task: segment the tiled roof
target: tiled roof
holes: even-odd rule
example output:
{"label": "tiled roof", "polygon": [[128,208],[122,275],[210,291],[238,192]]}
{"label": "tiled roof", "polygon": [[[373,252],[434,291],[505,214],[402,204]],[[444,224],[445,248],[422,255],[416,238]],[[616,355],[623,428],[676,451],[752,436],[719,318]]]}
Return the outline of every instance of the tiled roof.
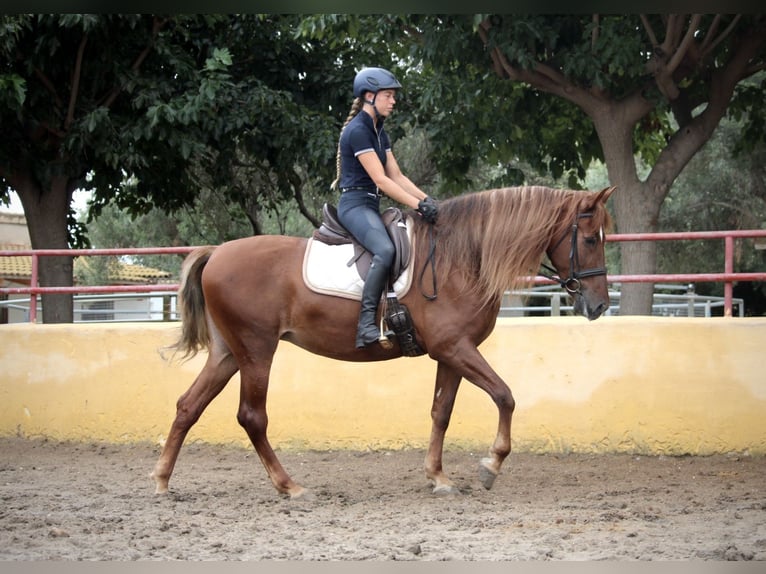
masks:
{"label": "tiled roof", "polygon": [[152,282],[170,278],[171,273],[154,268],[138,265],[121,263],[116,275],[109,277],[117,281],[138,282]]}
{"label": "tiled roof", "polygon": [[[0,277],[12,279],[25,279],[28,281],[31,275],[31,256],[16,256],[12,257],[0,257]],[[29,246],[6,244],[0,245],[0,249],[5,250],[12,250],[17,251],[29,249]]]}
{"label": "tiled roof", "polygon": [[[110,271],[109,278],[112,284],[135,284],[154,283],[171,278],[171,273],[150,267],[119,262],[116,269]],[[0,278],[28,283],[31,277],[31,256],[17,256],[7,257],[0,256]],[[28,250],[29,246],[4,244],[0,244],[0,250]],[[75,267],[88,264],[81,257],[75,260]]]}

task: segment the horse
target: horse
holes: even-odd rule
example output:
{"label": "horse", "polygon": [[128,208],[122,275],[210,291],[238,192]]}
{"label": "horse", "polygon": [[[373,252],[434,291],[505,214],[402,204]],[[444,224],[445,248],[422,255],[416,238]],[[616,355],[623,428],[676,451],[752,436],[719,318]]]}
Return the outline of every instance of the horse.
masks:
{"label": "horse", "polygon": [[[435,494],[460,492],[443,470],[442,459],[445,435],[462,378],[484,390],[499,409],[496,438],[479,465],[479,478],[485,489],[491,489],[511,448],[511,423],[515,400],[509,387],[485,360],[477,348],[493,331],[504,291],[531,284],[542,264],[571,297],[575,313],[593,321],[609,308],[604,246],[611,219],[605,205],[615,187],[594,191],[525,186],[471,192],[440,201],[437,223],[425,223],[414,210],[406,213],[413,231],[412,266],[420,271],[420,289],[411,288],[400,300],[409,310],[419,348],[437,363],[431,415],[432,425],[423,470]],[[270,370],[279,341],[287,341],[313,353],[339,361],[388,361],[403,356],[399,344],[355,348],[359,301],[317,293],[307,288],[302,276],[302,262],[309,237],[258,235],[194,249],[184,260],[179,288],[181,335],[171,348],[186,360],[205,348],[209,356],[190,388],[177,401],[176,414],[151,476],[158,494],[168,492],[168,484],[186,434],[238,370],[241,384],[237,420],[247,434],[277,492],[293,499],[311,493],[292,479],[278,459],[267,437],[268,418],[266,404]],[[552,266],[543,262],[545,254]]]}

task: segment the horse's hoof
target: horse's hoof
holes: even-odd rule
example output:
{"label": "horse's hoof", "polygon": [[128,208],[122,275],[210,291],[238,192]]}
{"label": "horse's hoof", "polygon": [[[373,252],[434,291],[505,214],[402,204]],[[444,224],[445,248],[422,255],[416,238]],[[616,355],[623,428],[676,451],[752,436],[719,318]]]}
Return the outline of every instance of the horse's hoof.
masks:
{"label": "horse's hoof", "polygon": [[158,495],[168,494],[168,482],[159,480],[155,474],[153,470],[148,476],[151,479],[155,486],[155,490],[154,493]]}
{"label": "horse's hoof", "polygon": [[308,502],[316,500],[316,495],[311,490],[301,487],[300,487],[294,491],[289,493],[289,499],[292,501],[304,501]]}
{"label": "horse's hoof", "polygon": [[437,496],[448,496],[459,495],[461,494],[458,488],[453,485],[441,484],[443,485],[434,486],[432,493]]}
{"label": "horse's hoof", "polygon": [[480,463],[479,468],[479,477],[481,482],[485,489],[489,490],[491,489],[498,474],[487,466],[487,462],[483,459]]}

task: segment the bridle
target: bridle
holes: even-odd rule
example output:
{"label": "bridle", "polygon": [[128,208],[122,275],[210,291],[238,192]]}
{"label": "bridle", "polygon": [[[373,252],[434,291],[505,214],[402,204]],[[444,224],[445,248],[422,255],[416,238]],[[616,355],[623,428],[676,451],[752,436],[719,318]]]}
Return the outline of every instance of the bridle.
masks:
{"label": "bridle", "polygon": [[[540,264],[552,274],[540,273],[545,277],[558,283],[571,295],[577,294],[581,294],[581,279],[589,277],[608,274],[606,267],[601,267],[582,270],[579,270],[579,258],[577,245],[578,223],[580,219],[593,217],[593,213],[578,213],[575,221],[571,228],[571,242],[569,258],[570,265],[569,268],[570,276],[564,279],[561,278],[556,269],[544,263]],[[550,251],[554,253],[570,233],[566,233],[562,237]]]}

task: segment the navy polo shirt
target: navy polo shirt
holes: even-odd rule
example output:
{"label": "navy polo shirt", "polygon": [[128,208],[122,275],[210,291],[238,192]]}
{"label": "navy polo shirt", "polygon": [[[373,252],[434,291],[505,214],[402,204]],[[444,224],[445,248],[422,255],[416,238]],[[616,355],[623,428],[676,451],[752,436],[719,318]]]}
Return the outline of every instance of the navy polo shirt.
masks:
{"label": "navy polo shirt", "polygon": [[343,130],[340,137],[341,167],[341,175],[338,187],[342,190],[351,188],[375,190],[376,186],[358,159],[359,154],[374,151],[378,156],[382,164],[386,166],[386,152],[391,149],[390,141],[383,127],[383,117],[378,119],[377,131],[372,116],[361,110],[347,125]]}

